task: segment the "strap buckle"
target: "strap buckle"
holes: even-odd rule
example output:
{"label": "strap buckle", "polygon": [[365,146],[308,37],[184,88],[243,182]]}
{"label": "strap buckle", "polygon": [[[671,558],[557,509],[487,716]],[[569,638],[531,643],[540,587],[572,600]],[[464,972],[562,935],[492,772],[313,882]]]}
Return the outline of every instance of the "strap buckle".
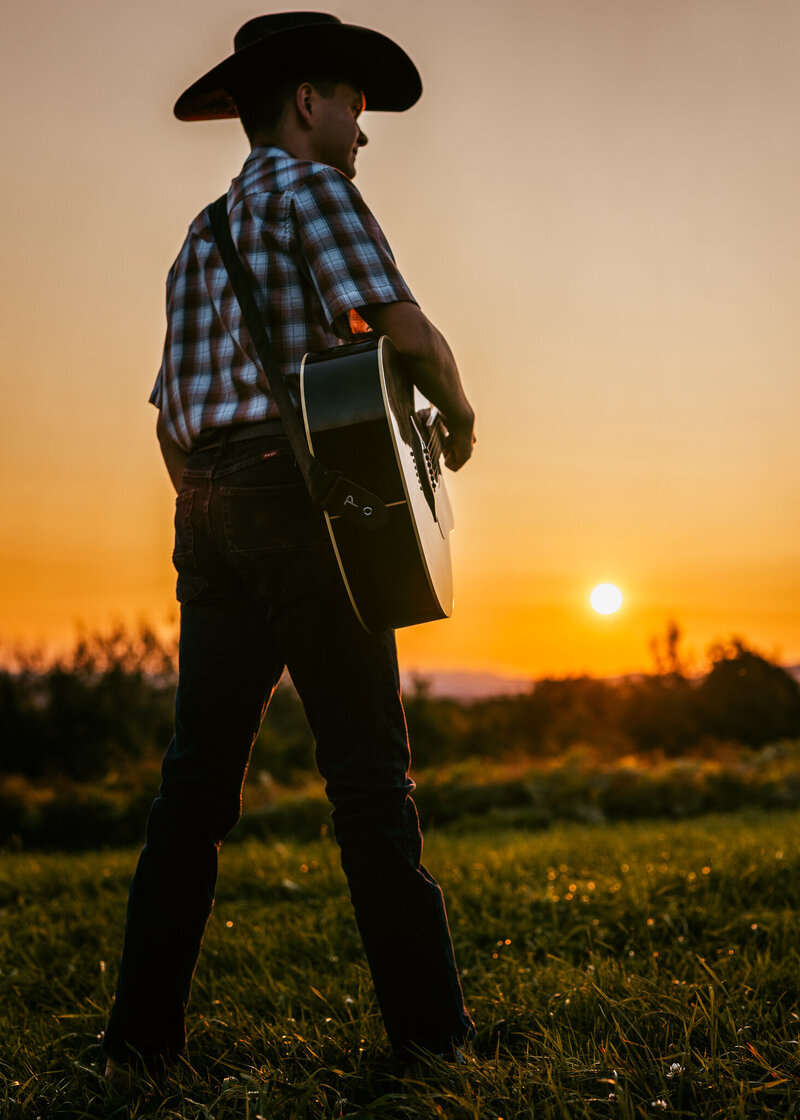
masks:
{"label": "strap buckle", "polygon": [[316,500],[331,518],[340,516],[352,524],[366,530],[374,531],[385,526],[389,519],[388,510],[384,502],[374,494],[354,483],[339,472],[324,468],[326,488],[324,493]]}

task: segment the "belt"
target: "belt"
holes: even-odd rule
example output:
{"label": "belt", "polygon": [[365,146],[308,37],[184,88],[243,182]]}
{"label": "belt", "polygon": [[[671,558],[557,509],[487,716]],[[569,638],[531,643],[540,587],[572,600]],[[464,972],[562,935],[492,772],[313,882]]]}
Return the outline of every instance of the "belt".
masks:
{"label": "belt", "polygon": [[279,416],[264,421],[221,428],[210,431],[193,446],[192,451],[208,450],[230,443],[270,436],[285,435],[286,431],[283,422]]}

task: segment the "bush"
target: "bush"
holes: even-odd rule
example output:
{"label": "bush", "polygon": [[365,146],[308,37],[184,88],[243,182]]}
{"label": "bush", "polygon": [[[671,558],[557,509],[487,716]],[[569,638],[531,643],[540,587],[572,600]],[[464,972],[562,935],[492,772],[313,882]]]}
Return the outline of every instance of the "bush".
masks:
{"label": "bush", "polygon": [[466,752],[470,734],[471,714],[469,707],[453,699],[431,697],[429,682],[419,679],[414,682],[414,687],[406,693],[403,700],[410,743],[415,765],[425,767],[453,761],[463,756]]}
{"label": "bush", "polygon": [[327,800],[314,796],[303,796],[286,800],[275,805],[245,813],[231,835],[231,839],[240,840],[248,838],[269,839],[283,837],[306,841],[315,840],[328,833],[331,827],[330,821],[331,807]]}
{"label": "bush", "polygon": [[696,689],[693,682],[678,674],[646,676],[620,685],[619,728],[636,749],[647,752],[660,751],[673,755],[683,753],[697,743],[699,730],[696,707]]}
{"label": "bush", "polygon": [[97,788],[83,788],[63,784],[55,791],[29,786],[23,782],[10,782],[0,792],[0,842],[3,846],[75,851],[97,848],[126,846],[143,842],[147,817],[156,790],[147,785],[132,794]]}
{"label": "bush", "polygon": [[770,742],[800,735],[800,686],[786,671],[749,648],[738,638],[728,646],[719,646],[712,650],[713,669],[698,687],[696,700],[698,727],[709,736],[736,741],[754,747],[761,747]]}
{"label": "bush", "polygon": [[94,781],[129,759],[141,759],[148,750],[162,752],[172,734],[175,678],[173,647],[161,642],[150,629],[143,627],[132,635],[119,628],[107,636],[94,635],[78,642],[71,658],[43,664],[34,656],[20,656],[18,668],[0,670],[0,739],[3,743],[3,772],[20,774],[30,778],[64,776],[81,781]]}
{"label": "bush", "polygon": [[280,683],[272,696],[267,713],[255,742],[251,758],[251,771],[265,771],[280,784],[294,784],[299,777],[315,770],[315,756],[314,741],[300,700],[288,677]]}

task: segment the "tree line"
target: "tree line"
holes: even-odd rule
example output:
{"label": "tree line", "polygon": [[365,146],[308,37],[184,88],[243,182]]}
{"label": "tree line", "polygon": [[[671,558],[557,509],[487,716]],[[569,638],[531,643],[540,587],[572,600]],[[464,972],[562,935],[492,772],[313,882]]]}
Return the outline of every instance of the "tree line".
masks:
{"label": "tree line", "polygon": [[[757,748],[776,741],[800,737],[800,686],[789,672],[736,637],[709,650],[710,670],[699,678],[689,673],[680,656],[680,630],[672,623],[663,642],[653,644],[657,662],[652,673],[611,681],[587,676],[538,680],[520,695],[469,702],[432,696],[428,685],[420,680],[404,696],[415,765],[422,768],[473,757],[508,755],[543,757],[558,754],[576,744],[587,744],[610,753],[655,752],[674,756],[704,750],[721,741]],[[173,642],[161,639],[148,627],[83,637],[68,656],[48,659],[40,655],[17,655],[16,664],[0,670],[0,775],[18,774],[33,780],[96,781],[115,770],[161,754],[172,734],[176,650]],[[313,745],[300,702],[290,685],[278,688],[254,749],[253,765],[285,784],[314,769]]]}

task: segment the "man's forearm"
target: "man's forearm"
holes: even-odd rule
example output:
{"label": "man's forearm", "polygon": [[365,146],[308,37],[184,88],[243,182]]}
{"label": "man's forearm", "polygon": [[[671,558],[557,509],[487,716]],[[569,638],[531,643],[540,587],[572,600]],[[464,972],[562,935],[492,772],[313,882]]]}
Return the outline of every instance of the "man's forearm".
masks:
{"label": "man's forearm", "polygon": [[433,348],[423,353],[400,349],[407,372],[424,396],[442,412],[451,428],[473,427],[475,416],[464,392],[454,357],[446,341],[437,329],[431,326],[433,334]]}
{"label": "man's forearm", "polygon": [[166,467],[176,492],[180,489],[182,473],[189,455],[169,436],[160,412],[157,424],[157,435]]}
{"label": "man's forearm", "polygon": [[414,383],[428,400],[439,409],[443,416],[448,433],[444,446],[445,464],[452,470],[458,470],[471,457],[475,441],[474,427],[475,415],[464,392],[453,355],[443,337],[439,335],[441,346],[437,356],[433,357],[401,352],[406,370]]}
{"label": "man's forearm", "polygon": [[411,380],[431,403],[441,411],[450,435],[445,445],[445,463],[453,470],[459,469],[471,456],[474,443],[474,413],[465,394],[454,357],[443,336],[424,315],[416,304],[405,302],[370,306],[359,310],[362,316],[377,333],[388,335],[396,346]]}

